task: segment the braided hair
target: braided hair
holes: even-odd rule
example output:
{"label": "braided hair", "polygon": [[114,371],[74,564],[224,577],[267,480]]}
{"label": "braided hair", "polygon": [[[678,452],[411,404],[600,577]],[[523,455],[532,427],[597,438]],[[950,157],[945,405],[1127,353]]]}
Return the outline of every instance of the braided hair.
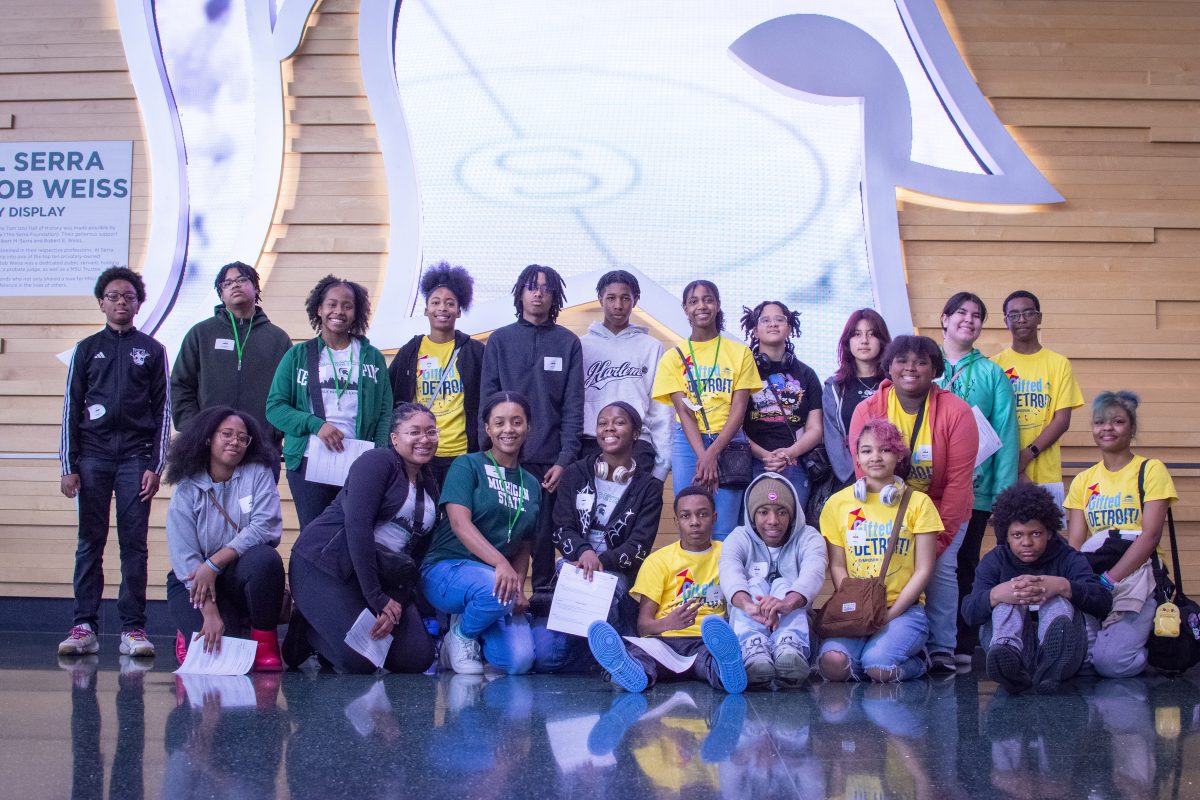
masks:
{"label": "braided hair", "polygon": [[565,283],[560,274],[551,267],[535,264],[531,264],[523,269],[513,287],[514,306],[518,317],[523,316],[522,290],[536,285],[539,274],[545,276],[551,299],[551,305],[548,319],[551,324],[555,322],[566,301],[565,288]]}

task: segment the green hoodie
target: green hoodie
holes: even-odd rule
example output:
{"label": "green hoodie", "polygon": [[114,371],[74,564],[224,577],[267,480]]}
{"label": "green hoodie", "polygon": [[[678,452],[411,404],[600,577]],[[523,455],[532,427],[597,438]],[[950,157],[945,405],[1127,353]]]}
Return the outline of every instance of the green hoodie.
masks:
{"label": "green hoodie", "polygon": [[[266,415],[271,424],[284,433],[283,454],[287,470],[298,469],[306,451],[309,436],[317,433],[326,420],[312,412],[308,382],[315,360],[310,365],[309,340],[293,346],[283,357],[275,372],[266,404]],[[360,361],[357,385],[358,397],[358,412],[356,422],[356,438],[374,442],[378,448],[389,445],[392,411],[392,392],[385,358],[379,350],[370,345],[366,337],[357,337],[360,344]]]}
{"label": "green hoodie", "polygon": [[946,373],[935,383],[981,411],[996,432],[1002,443],[1000,449],[974,470],[974,510],[991,511],[995,497],[1006,488],[1016,482],[1019,450],[1019,440],[1015,412],[1015,398],[1009,380],[1000,367],[985,357],[975,348],[954,365],[946,358]]}

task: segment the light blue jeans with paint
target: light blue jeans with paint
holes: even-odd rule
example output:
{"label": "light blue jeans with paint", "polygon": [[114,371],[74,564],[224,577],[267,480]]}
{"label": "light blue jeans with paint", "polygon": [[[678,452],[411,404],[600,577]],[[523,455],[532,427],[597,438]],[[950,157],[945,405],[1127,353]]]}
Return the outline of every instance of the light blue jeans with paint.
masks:
{"label": "light blue jeans with paint", "polygon": [[825,640],[821,643],[818,660],[827,653],[836,652],[843,654],[849,660],[851,675],[856,681],[866,679],[868,668],[894,674],[896,681],[910,680],[922,676],[926,670],[926,663],[920,655],[928,637],[928,624],[924,608],[919,603],[915,603],[898,617],[887,624],[873,636],[861,638],[833,638]]}
{"label": "light blue jeans with paint", "polygon": [[958,553],[961,548],[970,519],[961,525],[947,549],[937,558],[933,573],[925,590],[925,607],[929,628],[927,648],[930,654],[937,653],[953,654],[956,648],[959,595],[957,576]]}
{"label": "light blue jeans with paint", "polygon": [[[740,643],[744,644],[750,637],[761,634],[770,640],[772,648],[782,640],[786,638],[795,640],[795,645],[802,650],[806,658],[811,655],[809,606],[794,610],[781,618],[774,632],[765,625],[755,620],[740,609],[729,603],[729,622]],[[752,597],[763,596],[770,596],[783,599],[790,588],[790,583],[779,577],[769,586],[765,579],[759,578],[751,581],[748,585]]]}

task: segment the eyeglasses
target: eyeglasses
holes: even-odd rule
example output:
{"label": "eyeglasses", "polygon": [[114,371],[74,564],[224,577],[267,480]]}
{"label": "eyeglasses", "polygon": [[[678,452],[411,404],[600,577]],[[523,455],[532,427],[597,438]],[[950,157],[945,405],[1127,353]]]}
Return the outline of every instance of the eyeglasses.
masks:
{"label": "eyeglasses", "polygon": [[525,289],[532,293],[549,295],[551,293],[551,289],[548,284],[540,283],[527,283]]}
{"label": "eyeglasses", "polygon": [[1025,320],[1037,320],[1041,315],[1041,311],[1031,309],[1018,312],[1010,312],[1005,315],[1005,319],[1011,322],[1017,322]]}
{"label": "eyeglasses", "polygon": [[235,441],[242,447],[248,447],[252,441],[252,437],[247,434],[237,432],[231,429],[222,429],[218,431],[218,435],[222,441],[227,442]]}
{"label": "eyeglasses", "polygon": [[139,301],[136,293],[128,293],[108,292],[103,295],[103,297],[107,302],[114,303],[123,299],[128,304],[133,304]]}
{"label": "eyeglasses", "polygon": [[222,290],[226,290],[252,282],[249,277],[241,276],[239,277],[225,280],[220,283],[220,287]]}

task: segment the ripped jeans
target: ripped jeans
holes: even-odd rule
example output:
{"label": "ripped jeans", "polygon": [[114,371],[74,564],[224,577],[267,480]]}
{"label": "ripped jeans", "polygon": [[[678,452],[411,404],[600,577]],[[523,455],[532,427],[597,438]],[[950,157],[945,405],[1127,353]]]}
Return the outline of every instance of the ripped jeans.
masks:
{"label": "ripped jeans", "polygon": [[[877,670],[893,675],[892,681],[910,680],[925,674],[926,664],[920,654],[925,646],[928,635],[928,623],[924,609],[919,603],[915,603],[898,617],[885,625],[880,631],[870,637],[856,638],[833,638],[824,640],[819,648],[818,664],[827,653],[838,652],[849,660],[851,678],[862,681],[867,678],[867,670]],[[834,680],[826,675],[827,680]]]}

